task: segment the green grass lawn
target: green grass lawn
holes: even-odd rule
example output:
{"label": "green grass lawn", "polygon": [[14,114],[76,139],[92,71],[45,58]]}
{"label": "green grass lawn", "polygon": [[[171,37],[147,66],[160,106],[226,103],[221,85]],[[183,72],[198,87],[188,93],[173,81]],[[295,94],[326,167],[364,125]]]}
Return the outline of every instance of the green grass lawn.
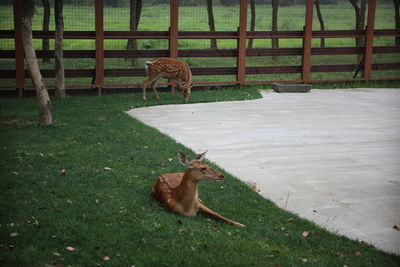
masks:
{"label": "green grass lawn", "polygon": [[[150,198],[150,189],[160,173],[183,171],[175,156],[178,150],[193,156],[193,152],[152,128],[147,126],[125,114],[125,110],[146,105],[182,103],[181,97],[174,101],[168,93],[161,93],[161,100],[155,101],[154,96],[149,93],[149,102],[143,103],[140,94],[126,94],[97,97],[71,97],[64,100],[52,99],[56,125],[52,127],[37,127],[37,103],[34,98],[16,99],[0,99],[0,167],[1,171],[0,220],[0,266],[7,266],[87,266],[252,266],[399,266],[400,257],[382,252],[369,245],[329,233],[314,224],[282,210],[256,193],[253,189],[211,163],[216,168],[225,174],[226,179],[221,183],[205,183],[200,185],[200,196],[209,207],[227,217],[246,224],[247,228],[238,228],[203,215],[189,218],[169,213],[158,203]],[[258,98],[259,94],[253,89],[239,90],[198,91],[192,94],[190,102],[214,101]],[[303,237],[304,231],[309,233],[307,237]]]}

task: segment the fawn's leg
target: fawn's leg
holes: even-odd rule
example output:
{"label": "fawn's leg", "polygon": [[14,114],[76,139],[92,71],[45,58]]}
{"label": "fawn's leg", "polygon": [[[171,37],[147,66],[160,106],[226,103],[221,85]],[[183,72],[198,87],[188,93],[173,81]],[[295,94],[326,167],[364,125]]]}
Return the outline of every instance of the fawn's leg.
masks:
{"label": "fawn's leg", "polygon": [[157,83],[157,79],[155,79],[151,84],[153,91],[156,96],[157,99],[161,99],[160,98],[158,94],[156,89]]}
{"label": "fawn's leg", "polygon": [[143,100],[146,101],[146,89],[149,84],[150,84],[154,85],[152,84],[159,78],[157,77],[152,78],[148,77],[148,79],[142,83],[143,91]]}
{"label": "fawn's leg", "polygon": [[171,91],[173,98],[176,98],[176,86],[177,85],[173,84],[171,86]]}
{"label": "fawn's leg", "polygon": [[143,82],[142,87],[143,85],[143,100],[146,101],[146,89],[150,82],[148,81],[150,80],[145,80],[147,81]]}

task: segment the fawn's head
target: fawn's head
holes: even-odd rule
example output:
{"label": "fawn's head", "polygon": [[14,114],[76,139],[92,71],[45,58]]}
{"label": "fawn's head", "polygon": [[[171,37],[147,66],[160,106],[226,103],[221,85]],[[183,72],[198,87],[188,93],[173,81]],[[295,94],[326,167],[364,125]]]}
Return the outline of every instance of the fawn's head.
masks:
{"label": "fawn's head", "polygon": [[224,177],[221,173],[202,162],[205,156],[206,152],[203,153],[198,155],[198,156],[191,160],[188,159],[186,155],[180,152],[178,152],[178,157],[180,162],[186,167],[187,167],[191,177],[196,180],[199,181],[203,181],[222,180]]}
{"label": "fawn's head", "polygon": [[185,101],[188,101],[191,91],[191,87],[193,86],[193,83],[188,83],[184,84],[181,88],[182,90],[182,94]]}

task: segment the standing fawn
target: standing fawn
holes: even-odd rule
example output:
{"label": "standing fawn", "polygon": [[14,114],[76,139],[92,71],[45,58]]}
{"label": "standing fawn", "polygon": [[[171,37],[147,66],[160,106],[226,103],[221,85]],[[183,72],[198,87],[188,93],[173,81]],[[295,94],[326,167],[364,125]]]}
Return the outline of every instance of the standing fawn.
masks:
{"label": "standing fawn", "polygon": [[187,101],[191,92],[192,82],[192,76],[191,71],[187,63],[182,61],[171,58],[157,58],[146,62],[146,66],[147,80],[143,82],[143,99],[146,100],[146,90],[147,86],[151,84],[154,93],[158,99],[160,98],[156,90],[157,82],[159,78],[164,78],[176,80],[178,81],[178,86],[182,91],[183,97],[185,101]]}
{"label": "standing fawn", "polygon": [[182,153],[178,152],[179,161],[188,169],[183,173],[169,173],[160,175],[152,189],[151,194],[154,199],[159,201],[165,206],[168,211],[188,216],[196,216],[199,211],[237,226],[244,227],[246,226],[244,225],[224,217],[202,204],[198,196],[198,182],[201,181],[222,180],[224,177],[221,173],[205,164],[201,162],[205,156],[206,152],[199,155],[191,161]]}

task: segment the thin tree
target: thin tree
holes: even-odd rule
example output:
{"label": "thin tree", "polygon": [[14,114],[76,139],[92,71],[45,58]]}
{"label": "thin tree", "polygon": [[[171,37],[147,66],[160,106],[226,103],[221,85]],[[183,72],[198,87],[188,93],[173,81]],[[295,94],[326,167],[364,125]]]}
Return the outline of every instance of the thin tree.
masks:
{"label": "thin tree", "polygon": [[[314,2],[316,9],[318,20],[319,20],[320,26],[321,31],[324,31],[325,29],[324,21],[322,15],[320,7],[320,0],[314,0]],[[320,41],[320,45],[321,47],[325,47],[325,38],[321,38]]]}
{"label": "thin tree", "polygon": [[55,22],[55,28],[56,26],[55,33],[55,74],[56,82],[55,80],[56,91],[56,95],[64,99],[66,95],[65,88],[65,78],[64,69],[63,46],[63,33],[64,29],[63,12],[63,0],[56,0],[54,8]]}
{"label": "thin tree", "polygon": [[[142,7],[142,0],[130,0],[130,31],[137,31],[139,24],[141,15]],[[135,39],[129,39],[127,45],[127,49],[130,50],[137,50],[137,40]],[[137,66],[138,64],[138,59],[135,57],[131,59],[131,65],[133,66]]]}
{"label": "thin tree", "polygon": [[[272,31],[277,31],[278,29],[278,10],[279,0],[271,0],[272,10]],[[279,48],[279,41],[276,37],[271,40],[272,44],[272,48]],[[275,62],[277,58],[274,54],[273,59]]]}
{"label": "thin tree", "polygon": [[36,93],[39,110],[39,125],[45,126],[46,125],[53,125],[52,111],[52,107],[48,92],[43,80],[38,64],[33,42],[32,31],[32,21],[34,13],[34,0],[23,0],[23,6],[21,22],[23,45],[24,46],[25,58]]}
{"label": "thin tree", "polygon": [[[400,29],[400,15],[399,11],[400,7],[400,0],[393,0],[394,2],[395,11],[394,9],[395,15],[395,27],[398,32]],[[400,46],[400,36],[396,36],[395,40],[395,44],[396,46]]]}
{"label": "thin tree", "polygon": [[[254,0],[250,0],[250,6],[251,16],[250,27],[250,31],[254,31],[255,30],[256,12],[255,6],[255,2]],[[252,48],[253,47],[253,43],[254,39],[252,38],[250,38],[248,44],[248,48]]]}
{"label": "thin tree", "polygon": [[[355,25],[356,30],[364,30],[365,24],[365,20],[366,10],[367,0],[361,0],[360,3],[360,7],[358,4],[359,1],[357,0],[349,0],[353,7],[355,11],[355,16],[356,20]],[[361,47],[364,46],[364,38],[362,37],[356,37],[356,45],[357,47]]]}
{"label": "thin tree", "polygon": [[[211,32],[215,32],[215,24],[213,10],[213,1],[211,0],[207,0],[207,6],[208,20],[209,28]],[[210,39],[210,48],[215,49],[217,49],[217,40],[215,39]]]}
{"label": "thin tree", "polygon": [[[48,0],[42,0],[43,10],[43,28],[42,26],[43,31],[49,31],[50,15],[50,1]],[[49,39],[47,38],[43,38],[42,41],[42,49],[44,52],[48,52],[49,50]],[[43,60],[43,62],[50,62],[50,58],[48,57],[44,57]]]}

